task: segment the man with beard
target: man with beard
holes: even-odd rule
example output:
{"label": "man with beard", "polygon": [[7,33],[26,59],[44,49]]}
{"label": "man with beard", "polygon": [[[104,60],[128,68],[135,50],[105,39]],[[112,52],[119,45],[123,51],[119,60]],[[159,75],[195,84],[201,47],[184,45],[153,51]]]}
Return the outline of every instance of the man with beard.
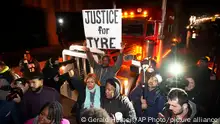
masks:
{"label": "man with beard", "polygon": [[29,90],[25,93],[21,102],[21,104],[23,115],[24,121],[28,121],[27,120],[35,117],[39,114],[40,110],[43,106],[45,104],[48,102],[55,101],[60,101],[60,96],[58,92],[55,89],[44,86],[43,85],[43,77],[42,73],[31,73],[31,75],[29,75]]}
{"label": "man with beard", "polygon": [[160,114],[159,115],[159,116],[164,118],[169,119],[166,123],[171,123],[180,124],[189,123],[193,122],[193,118],[194,118],[197,112],[196,109],[196,104],[188,100],[188,96],[186,92],[182,89],[178,88],[172,88],[168,94],[168,103],[164,110],[164,115]]}

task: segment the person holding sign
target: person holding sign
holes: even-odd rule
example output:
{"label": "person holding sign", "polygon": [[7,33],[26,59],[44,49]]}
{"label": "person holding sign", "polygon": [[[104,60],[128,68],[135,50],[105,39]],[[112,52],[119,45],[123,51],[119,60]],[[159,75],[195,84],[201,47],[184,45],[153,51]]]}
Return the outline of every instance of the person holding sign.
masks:
{"label": "person holding sign", "polygon": [[118,56],[117,60],[114,65],[115,66],[109,66],[110,62],[110,57],[106,55],[102,57],[102,59],[101,64],[97,63],[94,59],[92,53],[91,53],[89,48],[86,47],[86,41],[84,44],[84,48],[86,52],[87,56],[88,59],[90,64],[93,68],[95,73],[98,77],[99,81],[101,82],[101,86],[105,86],[105,83],[107,79],[115,77],[116,74],[120,68],[123,62],[123,51],[125,47],[125,43],[123,46],[122,44],[122,49],[120,50],[120,54]]}
{"label": "person holding sign", "polygon": [[97,9],[93,10],[84,10],[82,11],[83,15],[83,21],[85,36],[87,43],[88,47],[92,48],[105,49],[121,49],[121,45],[120,44],[122,41],[122,20],[121,9]]}

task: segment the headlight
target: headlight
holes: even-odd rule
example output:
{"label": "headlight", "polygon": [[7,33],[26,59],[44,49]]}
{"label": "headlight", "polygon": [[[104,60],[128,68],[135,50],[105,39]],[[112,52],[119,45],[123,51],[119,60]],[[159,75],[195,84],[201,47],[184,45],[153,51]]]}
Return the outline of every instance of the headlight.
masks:
{"label": "headlight", "polygon": [[178,75],[182,74],[183,72],[183,66],[182,65],[178,63],[173,63],[175,64],[171,64],[169,67],[169,70],[168,71],[172,74],[177,76]]}

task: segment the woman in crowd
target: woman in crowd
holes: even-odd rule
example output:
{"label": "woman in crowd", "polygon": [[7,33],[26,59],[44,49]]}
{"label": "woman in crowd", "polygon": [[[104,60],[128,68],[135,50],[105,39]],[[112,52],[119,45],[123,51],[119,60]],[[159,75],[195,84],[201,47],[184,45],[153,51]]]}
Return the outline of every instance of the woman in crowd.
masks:
{"label": "woman in crowd", "polygon": [[[80,121],[80,114],[82,110],[92,108],[100,108],[101,104],[101,93],[102,88],[100,88],[100,84],[96,75],[91,73],[85,77],[84,82],[81,80],[79,79],[81,78],[73,77],[73,78],[70,85],[75,89],[78,91],[78,98],[76,104],[76,117],[78,124]],[[104,89],[103,90],[104,92]]]}
{"label": "woman in crowd", "polygon": [[55,101],[54,102],[48,103],[45,104],[42,108],[39,115],[36,117],[27,121],[25,124],[70,124],[70,122],[68,120],[63,118],[63,113],[62,106],[59,102]]}

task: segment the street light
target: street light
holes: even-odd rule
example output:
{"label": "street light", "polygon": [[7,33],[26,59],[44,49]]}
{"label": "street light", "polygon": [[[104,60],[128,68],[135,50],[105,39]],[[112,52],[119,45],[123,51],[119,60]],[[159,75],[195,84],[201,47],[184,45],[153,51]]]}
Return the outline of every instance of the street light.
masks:
{"label": "street light", "polygon": [[59,18],[58,21],[60,25],[63,25],[63,21],[64,22],[62,18]]}
{"label": "street light", "polygon": [[57,36],[58,34],[58,40],[62,47],[65,47],[65,45],[63,41],[63,25],[64,21],[63,18],[58,18],[59,27],[58,25],[59,29]]}

